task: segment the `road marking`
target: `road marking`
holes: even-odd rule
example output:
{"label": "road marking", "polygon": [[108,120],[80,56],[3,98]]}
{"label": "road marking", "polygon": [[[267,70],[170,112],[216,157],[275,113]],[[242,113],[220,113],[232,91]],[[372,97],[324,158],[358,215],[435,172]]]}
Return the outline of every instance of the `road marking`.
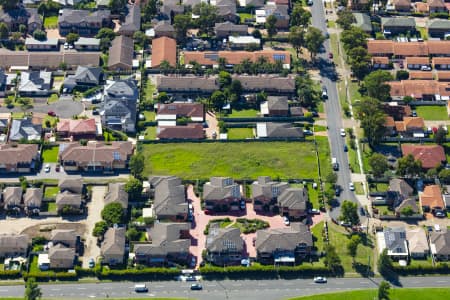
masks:
{"label": "road marking", "polygon": [[87,289],[83,287],[79,287],[76,289],[81,290],[85,290]]}
{"label": "road marking", "polygon": [[53,291],[60,291],[62,289],[52,288],[54,289],[50,289]]}
{"label": "road marking", "polygon": [[438,283],[447,283],[447,281],[443,280],[439,280],[441,281],[435,281]]}
{"label": "road marking", "polygon": [[0,290],[0,292],[8,292],[7,288],[6,290]]}
{"label": "road marking", "polygon": [[159,288],[163,288],[166,286],[162,285],[156,285],[154,287]]}
{"label": "road marking", "polygon": [[366,281],[361,281],[363,282],[358,282],[361,284],[370,284]]}

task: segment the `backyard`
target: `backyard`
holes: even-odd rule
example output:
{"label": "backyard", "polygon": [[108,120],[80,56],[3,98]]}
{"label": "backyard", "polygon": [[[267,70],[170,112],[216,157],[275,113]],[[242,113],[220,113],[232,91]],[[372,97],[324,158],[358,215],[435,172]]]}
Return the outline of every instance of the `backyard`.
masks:
{"label": "backyard", "polygon": [[58,16],[46,16],[44,22],[44,27],[48,29],[55,28],[57,27],[58,21]]}
{"label": "backyard", "polygon": [[[235,143],[212,143],[152,144],[142,145],[142,152],[146,159],[144,174],[176,175],[184,179],[208,179],[212,176],[230,176],[237,179],[250,178],[254,179],[262,175],[283,179],[292,178],[318,178],[317,160],[313,143],[305,142],[239,142]],[[323,175],[330,171],[328,142],[325,138],[321,139],[317,139],[321,166]]]}
{"label": "backyard", "polygon": [[59,188],[56,186],[46,186],[44,192],[44,197],[49,199],[54,198],[55,198],[59,191]]}
{"label": "backyard", "polygon": [[425,120],[449,120],[448,115],[445,106],[418,106],[414,108],[416,110],[418,118],[419,117],[421,117]]}
{"label": "backyard", "polygon": [[57,146],[52,146],[54,147],[46,148],[44,149],[42,154],[43,162],[46,163],[54,163],[58,162],[58,155],[59,147]]}
{"label": "backyard", "polygon": [[228,139],[242,139],[253,138],[254,136],[253,132],[253,128],[229,128],[227,134],[228,132]]}
{"label": "backyard", "polygon": [[257,117],[260,112],[259,110],[251,109],[245,109],[243,110],[232,110],[232,113],[227,115],[224,115],[224,117],[233,118],[243,118],[248,117],[252,118],[253,117]]}

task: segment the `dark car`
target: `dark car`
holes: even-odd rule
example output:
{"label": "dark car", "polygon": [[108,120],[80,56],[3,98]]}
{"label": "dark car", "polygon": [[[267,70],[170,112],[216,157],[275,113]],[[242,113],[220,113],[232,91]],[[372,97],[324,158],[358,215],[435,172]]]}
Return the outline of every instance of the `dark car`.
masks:
{"label": "dark car", "polygon": [[360,207],[359,210],[360,210],[360,214],[361,216],[365,216],[366,214],[365,209],[362,207]]}
{"label": "dark car", "polygon": [[193,290],[201,290],[203,289],[202,285],[198,283],[195,283],[191,285],[190,289]]}
{"label": "dark car", "polygon": [[335,189],[335,194],[336,196],[340,196],[341,190],[339,186],[338,185]]}
{"label": "dark car", "polygon": [[348,150],[348,149],[347,145],[344,145],[344,152],[347,152]]}
{"label": "dark car", "polygon": [[48,111],[48,115],[54,117],[56,117],[56,113],[53,111]]}
{"label": "dark car", "polygon": [[333,59],[333,53],[329,52],[328,55],[329,59]]}
{"label": "dark car", "polygon": [[412,117],[417,117],[417,113],[414,109],[411,114]]}
{"label": "dark car", "polygon": [[99,110],[98,109],[94,109],[92,112],[93,115],[99,115]]}
{"label": "dark car", "polygon": [[404,67],[404,66],[403,62],[401,62],[400,61],[399,66],[402,70]]}
{"label": "dark car", "polygon": [[246,206],[246,202],[243,200],[241,200],[240,203],[240,208],[241,210],[245,210]]}
{"label": "dark car", "polygon": [[60,164],[58,164],[60,163],[56,164],[55,171],[58,172],[60,171]]}

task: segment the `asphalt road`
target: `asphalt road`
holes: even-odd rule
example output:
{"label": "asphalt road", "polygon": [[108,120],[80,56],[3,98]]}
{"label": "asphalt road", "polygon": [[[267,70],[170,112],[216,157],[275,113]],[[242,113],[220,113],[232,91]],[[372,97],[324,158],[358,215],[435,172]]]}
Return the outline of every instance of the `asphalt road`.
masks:
{"label": "asphalt road", "polygon": [[[341,108],[339,102],[336,82],[337,76],[334,66],[330,64],[327,53],[331,52],[330,41],[327,39],[324,44],[324,51],[318,55],[320,73],[323,86],[327,87],[328,98],[325,102],[325,111],[327,115],[328,133],[331,149],[331,157],[336,157],[339,164],[338,179],[337,183],[341,188],[341,193],[337,200],[340,202],[328,213],[333,219],[337,219],[340,214],[340,209],[339,204],[344,200],[351,200],[361,206],[353,192],[349,190],[349,184],[351,181],[351,172],[349,168],[349,164],[347,154],[343,148],[345,144],[345,138],[340,136],[340,129],[343,128]],[[323,2],[315,0],[311,9],[312,15],[312,26],[320,29],[325,34],[327,31],[325,14]]]}
{"label": "asphalt road", "polygon": [[[376,288],[381,279],[353,278],[330,278],[326,284],[319,284],[313,283],[312,279],[280,280],[276,280],[202,281],[203,291],[190,291],[190,282],[167,281],[155,282],[147,282],[146,284],[149,289],[149,293],[134,293],[134,282],[117,282],[109,283],[41,285],[44,298],[66,299],[111,298],[180,297],[205,300],[240,299],[253,300],[278,300],[297,296],[362,289]],[[450,287],[450,277],[432,277],[410,277],[400,278],[401,286],[410,288],[431,287]],[[24,286],[0,286],[0,299],[7,297],[22,297],[24,293]]]}

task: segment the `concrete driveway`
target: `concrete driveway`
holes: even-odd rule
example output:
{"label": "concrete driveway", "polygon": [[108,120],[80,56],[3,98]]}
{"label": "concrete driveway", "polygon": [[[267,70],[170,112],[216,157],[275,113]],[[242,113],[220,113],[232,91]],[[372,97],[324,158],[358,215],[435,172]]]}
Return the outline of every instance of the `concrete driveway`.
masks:
{"label": "concrete driveway", "polygon": [[88,268],[88,262],[90,258],[94,258],[96,262],[100,255],[100,249],[97,245],[97,238],[91,235],[94,227],[97,222],[101,221],[101,212],[104,206],[104,196],[107,190],[107,186],[92,186],[92,194],[91,201],[87,205],[88,211],[88,215],[86,220],[85,245],[85,250],[82,263],[83,268]]}

